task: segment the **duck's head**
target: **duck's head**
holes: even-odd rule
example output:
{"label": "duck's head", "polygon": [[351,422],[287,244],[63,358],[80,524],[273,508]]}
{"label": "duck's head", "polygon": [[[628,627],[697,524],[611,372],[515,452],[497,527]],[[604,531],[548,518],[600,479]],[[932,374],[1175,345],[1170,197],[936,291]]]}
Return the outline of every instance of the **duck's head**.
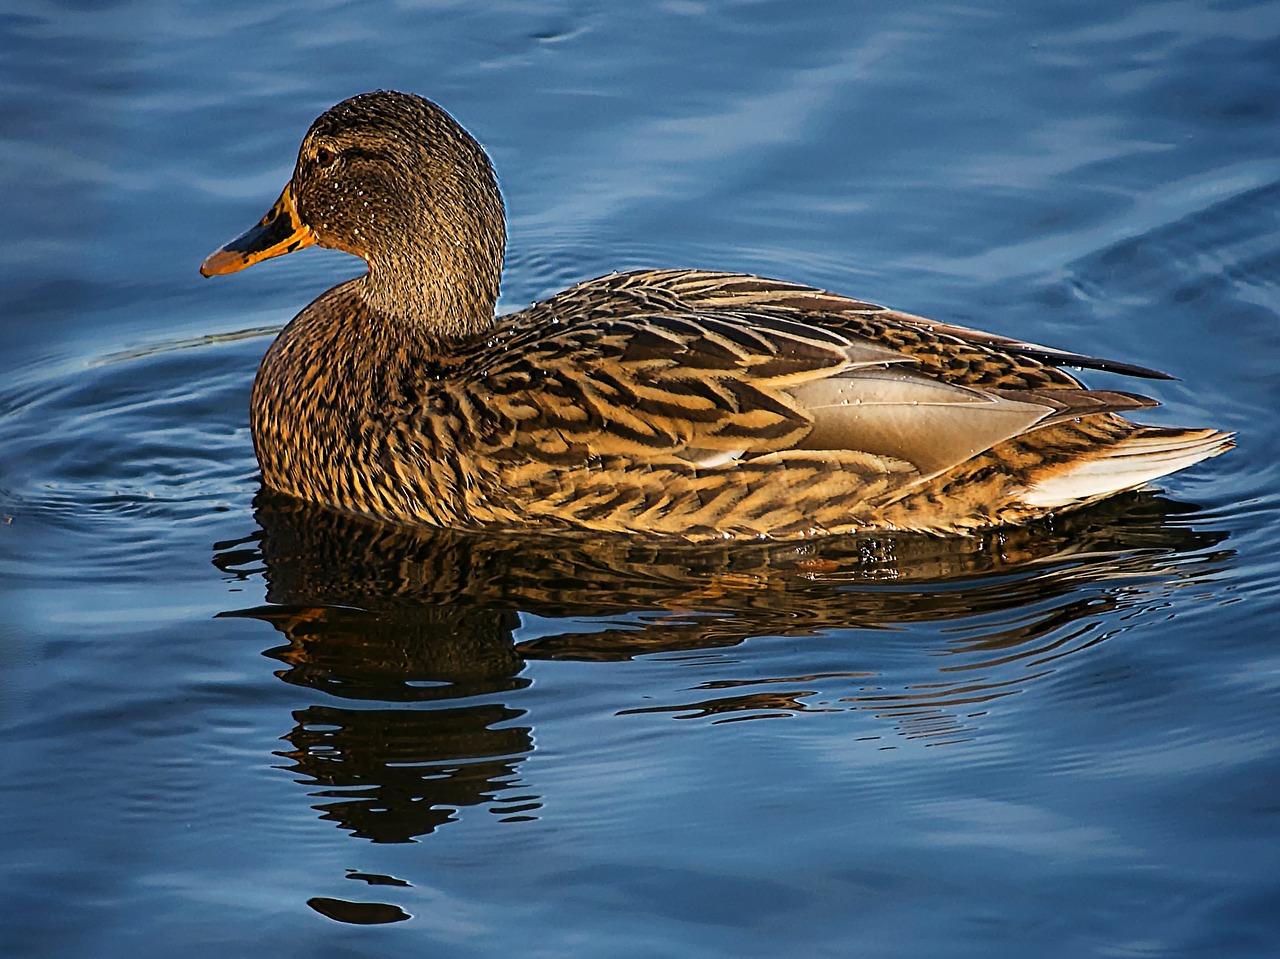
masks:
{"label": "duck's head", "polygon": [[361,256],[370,267],[361,292],[370,307],[380,313],[417,323],[440,335],[462,335],[492,324],[506,241],[502,201],[491,164],[481,147],[450,115],[429,100],[409,94],[378,90],[342,101],[315,120],[302,142],[294,172],[278,201],[255,227],[210,255],[200,267],[205,276],[235,272],[259,261],[315,244]]}

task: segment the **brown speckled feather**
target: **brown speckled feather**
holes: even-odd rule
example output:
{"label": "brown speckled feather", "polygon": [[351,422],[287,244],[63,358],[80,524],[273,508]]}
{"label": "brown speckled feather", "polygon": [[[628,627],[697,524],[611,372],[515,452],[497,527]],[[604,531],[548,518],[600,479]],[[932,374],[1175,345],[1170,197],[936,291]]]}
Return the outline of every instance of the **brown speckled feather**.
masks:
{"label": "brown speckled feather", "polygon": [[352,98],[318,120],[303,143],[293,181],[261,225],[206,261],[206,272],[224,272],[311,242],[356,252],[371,271],[322,295],[287,326],[264,358],[253,392],[251,425],[266,484],[302,498],[390,521],[460,528],[582,529],[706,538],[733,536],[791,537],[875,529],[954,531],[1018,522],[1119,492],[1228,448],[1230,437],[1211,431],[1139,427],[1117,414],[1155,404],[1133,393],[1086,390],[1061,364],[1158,378],[1162,374],[928,320],[796,284],[740,274],[665,270],[618,274],[583,283],[515,314],[493,319],[503,240],[501,202],[483,151],[443,111],[421,98],[381,93]]}

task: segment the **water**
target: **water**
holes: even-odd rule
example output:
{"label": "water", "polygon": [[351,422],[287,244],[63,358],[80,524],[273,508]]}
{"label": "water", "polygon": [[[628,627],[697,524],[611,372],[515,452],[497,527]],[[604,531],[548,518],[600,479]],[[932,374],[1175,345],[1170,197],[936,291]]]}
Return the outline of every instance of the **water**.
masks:
{"label": "water", "polygon": [[[1272,956],[1280,939],[1280,658],[1275,649],[1280,300],[1280,7],[1263,3],[407,3],[374,13],[365,4],[15,3],[0,18],[0,172],[8,226],[0,242],[0,758],[0,954],[19,956],[1063,956]],[[1183,379],[1142,385],[1165,403],[1148,421],[1239,430],[1240,448],[1141,493],[1042,528],[950,542],[906,538],[671,551],[635,544],[396,533],[260,494],[247,428],[247,388],[273,330],[356,265],[341,254],[310,250],[214,283],[195,275],[202,256],[253,221],[278,194],[311,117],[346,95],[380,86],[424,92],[456,114],[493,154],[507,198],[512,236],[503,303],[512,308],[609,269],[693,265],[778,275],[1011,335],[1165,368]]]}

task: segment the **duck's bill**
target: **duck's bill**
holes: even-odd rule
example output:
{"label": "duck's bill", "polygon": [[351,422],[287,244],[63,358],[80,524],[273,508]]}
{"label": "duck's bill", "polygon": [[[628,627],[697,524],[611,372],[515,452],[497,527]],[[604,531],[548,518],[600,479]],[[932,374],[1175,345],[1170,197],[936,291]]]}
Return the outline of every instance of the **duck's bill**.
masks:
{"label": "duck's bill", "polygon": [[280,197],[258,224],[242,235],[226,244],[206,258],[200,268],[201,274],[207,277],[239,271],[262,260],[286,254],[313,245],[317,242],[313,233],[299,218],[292,194],[291,185],[287,185]]}

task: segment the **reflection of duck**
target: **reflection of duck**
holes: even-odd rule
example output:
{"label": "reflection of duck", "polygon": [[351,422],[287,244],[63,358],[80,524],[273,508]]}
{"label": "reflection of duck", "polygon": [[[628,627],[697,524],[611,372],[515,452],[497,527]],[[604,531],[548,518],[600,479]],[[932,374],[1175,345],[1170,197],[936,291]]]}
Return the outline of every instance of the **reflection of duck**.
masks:
{"label": "reflection of duck", "polygon": [[505,241],[504,211],[490,163],[478,144],[444,111],[420,97],[382,91],[353,97],[321,115],[304,138],[292,180],[261,224],[207,259],[201,271],[220,274],[315,243],[363,256],[369,272],[322,295],[289,324],[262,361],[252,401],[254,443],[267,485],[303,498],[394,521],[453,528],[587,529],[663,533],[703,539],[727,535],[784,537],[875,529],[953,531],[1020,522],[1126,490],[1229,448],[1230,438],[1216,431],[1139,427],[1116,414],[1154,404],[1131,393],[1085,390],[1060,364],[1148,376],[1161,374],[943,324],[794,284],[735,274],[682,271],[636,272],[587,282],[520,312],[494,320]]}
{"label": "reflection of duck", "polygon": [[[344,709],[316,705],[294,712],[295,724],[285,737],[292,748],[275,754],[291,763],[286,769],[309,780],[321,802],[315,807],[323,819],[336,822],[356,836],[380,842],[407,842],[454,819],[456,810],[492,802],[517,779],[517,767],[533,746],[529,727],[512,724],[522,713],[497,703],[421,711],[405,709]],[[520,802],[505,795],[504,818],[523,818],[540,804],[535,796],[525,796]]]}
{"label": "reflection of duck", "polygon": [[[958,539],[906,534],[827,538],[808,543],[685,544],[603,537],[590,539],[403,529],[354,518],[264,491],[257,504],[262,533],[222,547],[216,562],[226,570],[265,571],[270,605],[236,613],[270,621],[290,642],[270,654],[289,666],[282,679],[346,697],[398,702],[436,702],[477,695],[514,692],[526,684],[519,676],[528,660],[620,661],[642,654],[721,648],[761,636],[810,636],[833,630],[890,628],[913,624],[999,619],[999,626],[979,635],[950,632],[966,651],[998,658],[1035,654],[1037,641],[1080,617],[1096,615],[1112,604],[1108,597],[1139,577],[1169,578],[1190,561],[1178,554],[1214,545],[1224,534],[1192,530],[1167,520],[1178,507],[1156,497],[1130,496],[1059,518],[1055,525],[992,531]],[[520,612],[569,625],[516,643]]]}
{"label": "reflection of duck", "polygon": [[[600,617],[642,611],[687,614],[735,643],[751,636],[939,621],[1043,602],[1081,583],[1102,582],[1160,570],[1163,556],[1210,547],[1225,534],[1194,530],[1168,520],[1186,507],[1139,493],[1057,518],[1052,525],[986,531],[963,538],[896,533],[826,538],[802,543],[683,543],[645,539],[497,534],[393,527],[310,505],[263,489],[256,504],[261,533],[221,547],[216,561],[223,569],[265,573],[270,604],[254,614],[301,638],[323,630],[342,635],[367,676],[382,673],[391,682],[439,680],[469,693],[509,689],[524,660],[508,648],[522,612],[549,618]],[[702,647],[690,634],[669,647],[645,640],[640,624],[628,624],[611,656],[608,642],[578,630],[563,659],[622,659],[629,653]],[[367,645],[374,619],[387,624],[388,644]],[[384,688],[345,694],[383,699],[404,698]],[[549,651],[554,644],[547,638],[521,644],[520,651]],[[447,693],[423,689],[407,698],[439,698]],[[681,616],[663,619],[662,631],[689,621]],[[411,675],[403,671],[410,660],[419,666]]]}
{"label": "reflection of duck", "polygon": [[[900,735],[942,742],[965,732],[966,716],[1052,672],[1051,662],[1106,638],[1087,625],[1121,604],[1141,603],[1157,585],[1198,578],[1193,564],[1214,564],[1219,554],[1179,555],[1213,546],[1223,534],[1193,531],[1167,519],[1176,506],[1152,497],[1123,497],[1044,525],[948,538],[903,534],[829,538],[803,543],[690,544],[608,537],[580,538],[404,529],[366,521],[263,491],[256,506],[261,532],[220,546],[215,562],[234,576],[266,575],[270,605],[228,613],[267,621],[288,640],[267,654],[284,665],[280,678],[339,698],[384,704],[378,708],[311,705],[297,710],[281,758],[312,787],[321,814],[359,836],[390,843],[429,833],[467,807],[481,806],[509,821],[533,817],[542,801],[521,782],[520,766],[533,747],[535,718],[520,707],[526,666],[533,660],[623,661],[645,654],[710,651],[761,637],[842,637],[826,670],[817,653],[806,653],[800,670],[769,672],[758,659],[745,673],[710,674],[690,690],[645,693],[605,709],[728,718],[840,710],[868,711],[886,718]],[[885,667],[886,650],[869,639],[907,624],[915,632],[910,645],[925,660],[902,676]],[[540,616],[539,636],[517,639],[522,612]],[[865,629],[859,643],[842,638]]]}

